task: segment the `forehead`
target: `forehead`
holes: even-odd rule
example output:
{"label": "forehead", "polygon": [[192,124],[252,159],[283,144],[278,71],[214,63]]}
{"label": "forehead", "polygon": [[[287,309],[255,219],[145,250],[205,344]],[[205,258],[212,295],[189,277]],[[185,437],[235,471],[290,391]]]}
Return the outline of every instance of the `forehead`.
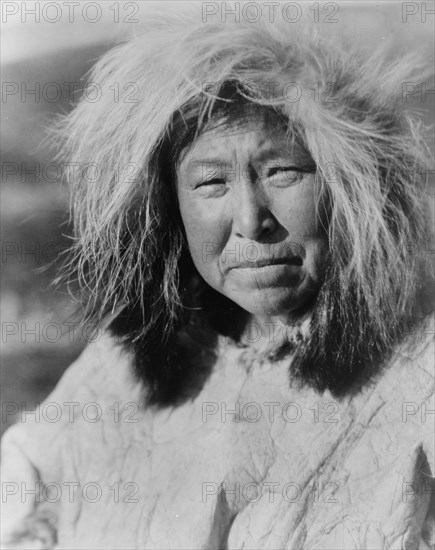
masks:
{"label": "forehead", "polygon": [[256,155],[260,157],[269,153],[285,154],[291,149],[292,137],[282,122],[273,117],[261,116],[263,117],[241,119],[233,122],[206,128],[182,153],[179,164],[184,166],[198,159],[208,157],[224,158],[235,154],[246,156]]}

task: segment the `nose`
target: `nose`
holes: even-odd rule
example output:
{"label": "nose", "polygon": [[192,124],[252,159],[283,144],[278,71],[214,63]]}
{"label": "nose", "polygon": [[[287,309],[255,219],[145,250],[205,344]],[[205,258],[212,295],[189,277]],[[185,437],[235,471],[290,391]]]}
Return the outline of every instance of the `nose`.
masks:
{"label": "nose", "polygon": [[274,232],[277,226],[276,220],[269,208],[261,190],[248,183],[240,186],[233,203],[233,227],[236,237],[259,241],[265,238]]}

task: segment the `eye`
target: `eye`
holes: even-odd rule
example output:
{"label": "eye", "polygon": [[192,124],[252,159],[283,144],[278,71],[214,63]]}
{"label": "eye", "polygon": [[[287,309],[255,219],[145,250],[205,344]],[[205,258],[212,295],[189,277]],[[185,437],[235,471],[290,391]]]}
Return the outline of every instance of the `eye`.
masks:
{"label": "eye", "polygon": [[200,196],[207,198],[215,198],[223,196],[227,191],[227,183],[224,179],[220,178],[210,178],[212,179],[202,181],[197,183],[194,187],[194,191]]}
{"label": "eye", "polygon": [[283,173],[294,172],[303,172],[303,170],[297,167],[293,166],[276,166],[278,167],[273,167],[269,168],[268,173],[268,177],[272,177],[277,174]]}
{"label": "eye", "polygon": [[196,188],[218,185],[225,185],[226,183],[226,181],[220,178],[212,178],[214,179],[206,180],[205,180],[199,183],[194,187]]}
{"label": "eye", "polygon": [[287,185],[294,185],[298,183],[304,179],[308,173],[313,172],[310,170],[306,170],[296,166],[278,166],[274,167],[270,167],[267,171],[267,178],[276,184]]}

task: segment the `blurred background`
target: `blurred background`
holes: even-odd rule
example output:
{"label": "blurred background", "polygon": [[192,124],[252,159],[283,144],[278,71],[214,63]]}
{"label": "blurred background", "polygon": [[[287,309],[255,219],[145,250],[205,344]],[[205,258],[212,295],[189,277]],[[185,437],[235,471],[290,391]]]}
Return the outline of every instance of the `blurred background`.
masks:
{"label": "blurred background", "polygon": [[[64,288],[53,291],[50,285],[60,264],[59,255],[68,245],[71,228],[68,222],[68,195],[54,162],[54,151],[44,139],[50,123],[57,114],[69,112],[84,86],[86,73],[97,59],[125,33],[136,32],[145,17],[149,2],[82,2],[76,7],[73,2],[4,2],[2,3],[1,64],[2,97],[1,104],[1,224],[2,236],[1,305],[2,340],[1,344],[2,429],[20,419],[20,410],[31,410],[47,396],[65,369],[78,355],[86,343],[88,335],[72,324],[76,319],[72,317],[75,307]],[[307,2],[304,17],[317,17],[322,21],[331,18],[331,33],[351,32],[354,39],[371,48],[385,40],[392,38],[411,50],[417,45],[433,46],[433,2],[402,2]],[[416,94],[409,97],[409,103],[418,106],[426,122],[433,123],[434,94],[422,94],[417,82]],[[221,8],[221,2],[202,2],[203,6],[210,12]],[[167,2],[167,9],[174,9],[174,4]],[[177,10],[183,4],[177,1]]]}
{"label": "blurred background", "polygon": [[1,309],[2,333],[1,372],[2,394],[2,430],[19,418],[18,410],[31,410],[48,395],[65,369],[78,355],[86,343],[88,335],[78,328],[74,314],[76,308],[64,287],[54,291],[50,285],[61,262],[59,255],[70,243],[71,228],[68,222],[68,195],[54,161],[55,151],[44,141],[48,128],[56,115],[68,112],[79,97],[85,83],[84,76],[98,58],[116,42],[126,12],[120,11],[120,24],[114,21],[115,12],[108,10],[110,2],[99,2],[100,11],[90,5],[84,13],[79,5],[71,15],[62,2],[27,2],[3,2],[2,7],[2,66],[1,70],[2,92],[1,115],[1,220],[2,242]]}

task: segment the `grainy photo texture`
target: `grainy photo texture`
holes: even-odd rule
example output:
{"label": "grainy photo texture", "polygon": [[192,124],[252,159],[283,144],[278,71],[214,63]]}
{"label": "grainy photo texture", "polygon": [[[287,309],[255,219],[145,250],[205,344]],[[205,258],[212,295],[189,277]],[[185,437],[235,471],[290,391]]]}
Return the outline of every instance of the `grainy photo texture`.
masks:
{"label": "grainy photo texture", "polygon": [[2,5],[1,162],[2,222],[2,547],[6,549],[338,550],[435,549],[434,374],[434,199],[433,172],[434,80],[434,2],[234,2],[58,1],[3,1]]}

